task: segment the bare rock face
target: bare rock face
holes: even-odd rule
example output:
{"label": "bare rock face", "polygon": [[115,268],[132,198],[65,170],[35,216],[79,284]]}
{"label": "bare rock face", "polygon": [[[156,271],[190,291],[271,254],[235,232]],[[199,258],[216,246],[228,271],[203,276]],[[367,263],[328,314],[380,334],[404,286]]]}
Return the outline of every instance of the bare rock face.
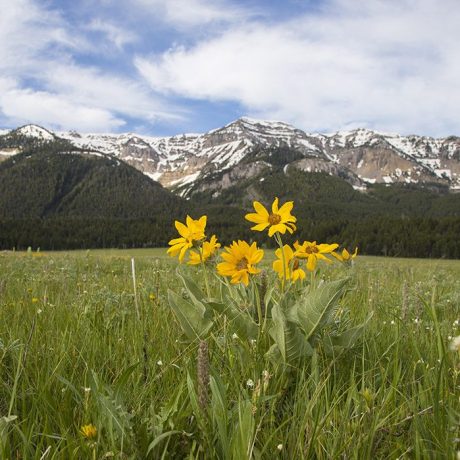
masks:
{"label": "bare rock face", "polygon": [[309,134],[286,123],[242,118],[223,127],[204,134],[186,134],[169,137],[153,137],[130,134],[83,134],[72,131],[65,133],[53,133],[35,125],[28,125],[13,131],[0,131],[0,151],[2,147],[1,139],[13,133],[23,136],[36,137],[43,140],[61,138],[69,140],[74,146],[105,154],[116,156],[132,165],[170,189],[174,189],[185,195],[208,188],[216,193],[242,180],[257,176],[267,167],[255,153],[277,149],[287,155],[286,163],[303,171],[319,171],[342,177],[358,189],[365,189],[366,184],[381,183],[416,183],[435,182],[447,185],[453,191],[460,190],[460,138],[455,136],[438,139],[424,136],[388,134],[362,129],[330,134]]}
{"label": "bare rock face", "polygon": [[338,160],[339,164],[351,171],[365,183],[391,183],[404,182],[408,183],[421,181],[438,182],[438,178],[430,169],[407,158],[401,156],[387,146],[371,147],[366,146],[353,149],[345,149],[337,153]]}
{"label": "bare rock face", "polygon": [[355,188],[359,190],[365,188],[366,184],[362,179],[349,168],[344,167],[341,164],[321,159],[306,158],[293,162],[290,166],[304,172],[321,172],[340,177],[350,183]]}
{"label": "bare rock face", "polygon": [[218,196],[221,192],[223,190],[227,189],[244,180],[250,179],[255,177],[266,171],[270,170],[271,165],[262,161],[257,161],[247,164],[239,164],[222,174],[216,179],[207,181],[194,187],[194,192],[199,192],[212,191],[214,196]]}
{"label": "bare rock face", "polygon": [[129,164],[144,172],[149,172],[157,169],[160,158],[159,152],[139,137],[131,137],[124,143],[120,147],[119,157]]}

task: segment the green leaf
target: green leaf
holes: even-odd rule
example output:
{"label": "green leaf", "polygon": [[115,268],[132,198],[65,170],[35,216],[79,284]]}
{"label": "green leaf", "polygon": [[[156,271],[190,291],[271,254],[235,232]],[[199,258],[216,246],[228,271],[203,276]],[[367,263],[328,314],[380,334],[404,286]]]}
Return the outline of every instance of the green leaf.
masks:
{"label": "green leaf", "polygon": [[256,338],[258,334],[258,327],[252,318],[246,311],[242,310],[235,305],[235,301],[229,297],[226,297],[226,303],[214,301],[209,301],[205,304],[222,315],[223,314],[229,319],[234,330],[239,336],[239,337],[247,340]]}
{"label": "green leaf", "polygon": [[187,373],[187,384],[188,392],[193,411],[197,417],[201,414],[201,411],[199,407],[198,400],[196,395],[196,391],[195,386],[191,377],[189,373]]}
{"label": "green leaf", "polygon": [[312,354],[313,350],[310,344],[303,335],[297,324],[287,320],[280,306],[277,305],[272,308],[272,325],[269,331],[270,334],[274,340],[285,363],[293,363],[299,359]]}
{"label": "green leaf", "polygon": [[180,268],[179,265],[176,270],[177,275],[182,281],[191,299],[195,303],[200,303],[206,298],[203,292],[191,277],[184,273]]}
{"label": "green leaf", "polygon": [[283,361],[280,351],[277,344],[275,343],[274,343],[265,354],[265,357],[274,364],[278,364]]}
{"label": "green leaf", "polygon": [[237,459],[248,459],[252,458],[252,454],[255,428],[255,424],[251,401],[244,400],[246,401],[239,401],[237,408],[238,423],[236,425],[232,433],[231,454],[230,458]]}
{"label": "green leaf", "polygon": [[169,303],[175,314],[186,336],[191,340],[203,337],[207,334],[213,325],[213,322],[210,314],[201,302],[192,303],[184,299],[169,289],[168,294]]}
{"label": "green leaf", "polygon": [[214,425],[217,425],[216,435],[218,434],[223,454],[226,455],[230,450],[228,431],[229,431],[228,414],[227,405],[226,390],[222,381],[218,377],[210,376],[210,386],[212,398],[211,399],[211,412]]}
{"label": "green leaf", "polygon": [[163,433],[155,438],[150,444],[147,451],[146,455],[148,455],[162,440],[167,438],[175,434],[186,434],[181,431],[175,430],[174,430]]}
{"label": "green leaf", "polygon": [[309,292],[301,298],[299,302],[295,304],[295,310],[293,313],[297,318],[297,322],[302,328],[307,339],[309,339],[330,321],[332,314],[337,306],[340,298],[343,294],[349,279],[347,278],[342,280],[325,283],[314,290]]}
{"label": "green leaf", "polygon": [[329,337],[330,341],[329,345],[333,347],[333,348],[346,349],[353,347],[357,340],[361,337],[365,327],[373,315],[371,312],[370,314],[363,323],[357,326],[350,328],[338,335],[332,336]]}
{"label": "green leaf", "polygon": [[269,331],[272,337],[277,345],[283,359],[283,361],[286,361],[286,334],[285,336],[286,328],[286,320],[282,311],[277,304],[272,310],[272,318],[273,322],[272,326]]}

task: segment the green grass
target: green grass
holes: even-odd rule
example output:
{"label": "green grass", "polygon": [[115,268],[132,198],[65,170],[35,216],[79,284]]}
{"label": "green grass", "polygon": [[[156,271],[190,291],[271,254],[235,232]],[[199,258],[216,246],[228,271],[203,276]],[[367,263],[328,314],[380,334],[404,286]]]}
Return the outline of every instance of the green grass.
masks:
{"label": "green grass", "polygon": [[[373,311],[362,340],[350,351],[331,358],[320,352],[292,374],[282,372],[260,355],[256,346],[231,338],[232,330],[214,334],[209,340],[213,396],[206,416],[195,407],[196,366],[198,343],[185,343],[179,326],[167,302],[167,289],[184,292],[174,272],[177,262],[166,257],[164,250],[46,252],[42,254],[0,253],[0,457],[5,459],[166,458],[246,458],[248,454],[255,458],[315,459],[346,458],[363,459],[388,458],[456,458],[459,443],[460,389],[460,362],[458,354],[449,350],[450,337],[460,336],[460,261],[397,259],[359,257],[351,271],[353,287],[341,303],[350,310],[343,319],[352,325],[360,323]],[[130,257],[136,258],[137,292],[140,320],[136,313]],[[341,278],[347,270],[336,264],[323,270],[319,276]],[[79,429],[90,422],[99,429],[95,440],[85,440]],[[271,377],[258,396],[256,387],[262,388],[265,369]],[[211,290],[216,289],[217,280],[212,281]]]}

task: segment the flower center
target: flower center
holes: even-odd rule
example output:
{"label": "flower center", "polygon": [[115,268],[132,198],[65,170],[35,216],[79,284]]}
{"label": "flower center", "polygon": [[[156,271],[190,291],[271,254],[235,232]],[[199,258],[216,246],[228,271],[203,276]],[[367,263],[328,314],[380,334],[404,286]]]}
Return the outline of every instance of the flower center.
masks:
{"label": "flower center", "polygon": [[248,261],[246,257],[243,257],[236,265],[236,269],[238,270],[242,270],[247,269],[248,263]]}
{"label": "flower center", "polygon": [[310,246],[305,249],[305,252],[308,254],[314,254],[319,252],[317,247],[315,246]]}
{"label": "flower center", "polygon": [[191,238],[192,247],[196,249],[196,248],[200,248],[205,240],[205,238],[203,238],[201,234],[197,233],[195,233],[191,235],[190,240]]}
{"label": "flower center", "polygon": [[277,214],[271,213],[268,218],[270,225],[276,225],[280,223],[281,221],[281,216]]}
{"label": "flower center", "polygon": [[299,261],[298,259],[294,259],[292,270],[297,270],[299,267]]}

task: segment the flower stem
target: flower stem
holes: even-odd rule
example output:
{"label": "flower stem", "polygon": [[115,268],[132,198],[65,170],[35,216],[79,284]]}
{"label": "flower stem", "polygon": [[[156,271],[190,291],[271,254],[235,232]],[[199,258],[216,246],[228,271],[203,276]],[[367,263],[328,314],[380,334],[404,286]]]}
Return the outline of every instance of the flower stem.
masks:
{"label": "flower stem", "polygon": [[202,251],[201,247],[199,251],[202,269],[205,282],[207,297],[209,301],[210,297],[210,291],[208,279],[207,274],[207,272],[203,258]]}
{"label": "flower stem", "polygon": [[280,235],[278,232],[274,234],[275,238],[275,239],[281,250],[283,267],[283,276],[281,282],[281,290],[284,294],[285,286],[285,281],[287,277],[286,264],[285,256],[284,251],[282,240]]}

